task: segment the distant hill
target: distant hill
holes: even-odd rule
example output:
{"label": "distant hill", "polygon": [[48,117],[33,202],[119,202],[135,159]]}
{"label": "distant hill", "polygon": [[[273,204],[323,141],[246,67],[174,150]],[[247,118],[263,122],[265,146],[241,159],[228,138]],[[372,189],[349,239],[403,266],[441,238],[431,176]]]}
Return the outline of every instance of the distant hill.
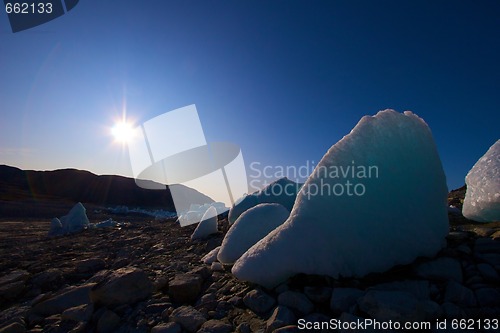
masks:
{"label": "distant hill", "polygon": [[[87,171],[72,169],[64,169],[52,171],[40,171],[24,170],[0,164],[0,217],[9,215],[4,206],[11,206],[16,202],[24,203],[45,204],[63,203],[72,204],[79,202],[101,206],[114,206],[123,205],[131,207],[152,208],[168,210],[173,212],[175,210],[169,186],[164,190],[156,190],[144,189],[137,186],[133,178],[111,175],[96,175]],[[192,198],[192,203],[202,204],[214,202],[211,198],[191,188],[181,185],[171,185],[181,188],[186,197]],[[186,209],[186,206],[179,209]]]}

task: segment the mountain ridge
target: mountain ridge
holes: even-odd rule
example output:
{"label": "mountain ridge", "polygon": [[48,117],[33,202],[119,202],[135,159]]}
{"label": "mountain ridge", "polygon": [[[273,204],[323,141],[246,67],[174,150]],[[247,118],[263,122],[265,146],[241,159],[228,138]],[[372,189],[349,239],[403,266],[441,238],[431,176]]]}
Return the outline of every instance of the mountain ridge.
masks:
{"label": "mountain ridge", "polygon": [[[191,203],[201,204],[215,202],[211,198],[193,189],[180,184],[166,185],[155,183],[159,186],[165,186],[164,190],[145,189],[138,186],[133,178],[116,175],[97,175],[89,171],[70,168],[47,171],[23,170],[19,168],[6,165],[0,165],[0,207],[13,202],[58,203],[74,203],[78,202],[87,203],[99,206],[116,206],[120,205],[156,209],[161,209],[176,212],[170,189],[173,186],[182,188],[181,192],[187,197],[192,198]],[[177,207],[181,210],[187,209],[189,207]],[[0,208],[0,213],[5,213],[5,209]]]}

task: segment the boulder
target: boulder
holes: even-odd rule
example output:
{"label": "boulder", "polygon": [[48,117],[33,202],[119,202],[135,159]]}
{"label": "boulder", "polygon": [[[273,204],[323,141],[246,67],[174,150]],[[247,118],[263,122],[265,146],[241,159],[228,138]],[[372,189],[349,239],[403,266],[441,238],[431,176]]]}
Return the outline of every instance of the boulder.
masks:
{"label": "boulder", "polygon": [[150,295],[153,289],[153,285],[144,271],[138,268],[132,267],[126,267],[113,271],[105,271],[103,279],[91,289],[90,296],[93,302],[97,304],[109,307],[114,307],[122,305],[131,304],[144,299]]}
{"label": "boulder", "polygon": [[199,275],[195,274],[177,274],[173,280],[169,282],[169,294],[173,301],[180,303],[191,303],[195,301],[198,297],[201,291],[203,280]]}

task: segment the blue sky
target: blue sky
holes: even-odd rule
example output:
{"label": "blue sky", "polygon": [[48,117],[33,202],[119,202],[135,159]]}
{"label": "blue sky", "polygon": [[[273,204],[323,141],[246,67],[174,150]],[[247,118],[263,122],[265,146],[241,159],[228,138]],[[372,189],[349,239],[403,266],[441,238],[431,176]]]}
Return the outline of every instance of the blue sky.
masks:
{"label": "blue sky", "polygon": [[18,33],[11,33],[6,13],[0,14],[0,163],[28,169],[46,170],[70,167],[89,170],[98,174],[132,175],[127,150],[114,142],[109,131],[126,107],[127,117],[139,124],[163,113],[196,103],[207,141],[228,141],[240,145],[247,166],[254,162],[272,166],[301,166],[310,161],[317,163],[328,149],[351,130],[362,116],[388,108],[399,111],[412,110],[428,123],[433,132],[451,190],[463,185],[466,173],[499,137],[500,84],[500,1],[165,1],[155,0],[82,1],[69,13],[46,24]]}

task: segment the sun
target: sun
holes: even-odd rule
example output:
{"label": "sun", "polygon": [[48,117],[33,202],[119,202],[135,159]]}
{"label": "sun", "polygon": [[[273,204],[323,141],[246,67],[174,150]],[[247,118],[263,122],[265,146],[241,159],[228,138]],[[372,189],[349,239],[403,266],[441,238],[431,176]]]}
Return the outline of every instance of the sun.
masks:
{"label": "sun", "polygon": [[121,121],[117,123],[111,128],[111,132],[114,137],[116,142],[119,142],[124,144],[128,143],[133,140],[136,136],[137,130],[138,129],[134,128],[132,123],[125,121]]}

